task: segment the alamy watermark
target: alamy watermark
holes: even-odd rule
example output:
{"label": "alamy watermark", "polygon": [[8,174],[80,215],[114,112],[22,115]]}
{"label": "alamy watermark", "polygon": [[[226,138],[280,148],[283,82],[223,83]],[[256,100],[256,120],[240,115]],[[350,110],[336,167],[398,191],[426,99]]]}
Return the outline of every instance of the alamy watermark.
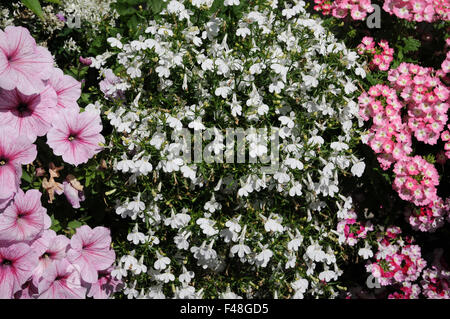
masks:
{"label": "alamy watermark", "polygon": [[[280,149],[279,134],[279,128],[275,127],[265,128],[232,128],[218,129],[214,127],[201,130],[192,130],[187,128],[183,128],[175,130],[171,133],[171,138],[175,146],[170,150],[174,155],[183,159],[184,163],[239,163],[262,164],[260,167],[262,173],[271,174],[277,172],[279,167],[279,153]],[[153,136],[154,137],[165,135],[160,127]]]}
{"label": "alamy watermark", "polygon": [[372,13],[367,17],[366,22],[367,27],[371,29],[376,28],[378,29],[381,28],[381,10],[380,6],[376,4],[372,4],[372,6],[374,9],[373,13]]}

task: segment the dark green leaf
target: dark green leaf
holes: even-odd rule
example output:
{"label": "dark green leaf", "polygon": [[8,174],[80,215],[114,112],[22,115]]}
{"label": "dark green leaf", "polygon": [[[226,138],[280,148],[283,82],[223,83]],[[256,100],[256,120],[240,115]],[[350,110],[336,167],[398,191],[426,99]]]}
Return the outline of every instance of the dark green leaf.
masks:
{"label": "dark green leaf", "polygon": [[39,0],[21,0],[24,5],[32,11],[41,19],[43,19],[43,13]]}

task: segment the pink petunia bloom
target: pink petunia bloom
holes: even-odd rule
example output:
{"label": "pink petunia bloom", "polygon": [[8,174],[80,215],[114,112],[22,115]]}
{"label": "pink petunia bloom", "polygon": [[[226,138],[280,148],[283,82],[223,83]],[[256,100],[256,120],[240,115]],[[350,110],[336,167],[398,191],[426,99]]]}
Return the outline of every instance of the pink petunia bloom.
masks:
{"label": "pink petunia bloom", "polygon": [[4,199],[0,199],[0,213],[2,213],[4,209],[8,206],[13,198],[13,196],[11,196],[9,197]]}
{"label": "pink petunia bloom", "polygon": [[85,299],[86,295],[86,288],[81,286],[80,275],[74,266],[65,259],[54,261],[45,271],[43,274],[42,279],[39,283],[38,288],[39,294],[38,299]]}
{"label": "pink petunia bloom", "polygon": [[64,189],[64,193],[67,199],[74,209],[75,208],[80,208],[80,202],[85,200],[84,192],[78,190],[73,187],[69,182],[65,181],[63,183]]}
{"label": "pink petunia bloom", "polygon": [[56,260],[63,260],[66,256],[66,250],[69,245],[70,241],[66,236],[62,235],[58,235],[52,230],[48,229],[43,232],[40,238],[34,241],[31,246],[33,250],[37,253],[39,257],[39,261],[37,266],[33,272],[32,278],[33,284],[37,287],[40,280],[43,274],[48,267]]}
{"label": "pink petunia bloom", "polygon": [[38,292],[37,287],[34,286],[31,280],[29,280],[24,284],[22,285],[21,290],[17,291],[14,295],[14,299],[34,299],[34,297],[38,295]]}
{"label": "pink petunia bloom", "polygon": [[0,243],[4,244],[5,243],[9,244],[17,242],[29,242],[33,240],[45,229],[51,227],[51,221],[40,201],[42,194],[37,190],[28,190],[25,194],[20,188],[14,198],[12,204],[5,209],[4,213],[0,215]]}
{"label": "pink petunia bloom", "polygon": [[[31,143],[26,137],[19,137],[4,129],[0,129],[0,200],[5,202],[12,197],[17,190],[19,186],[20,179],[22,174],[22,169],[21,165],[32,163],[37,155],[36,146]],[[2,206],[6,204],[3,202]]]}
{"label": "pink petunia bloom", "polygon": [[0,88],[7,90],[12,90],[16,88],[22,93],[28,95],[39,93],[45,86],[42,80],[46,80],[50,76],[50,72],[53,67],[53,59],[50,53],[46,48],[36,45],[35,41],[27,29],[22,27],[9,26],[3,31],[0,30]]}
{"label": "pink petunia bloom", "polygon": [[99,278],[96,282],[91,284],[87,284],[88,292],[87,296],[96,299],[108,299],[113,293],[121,290],[124,286],[123,282],[111,276],[111,271],[113,270],[113,266],[104,271],[99,271]]}
{"label": "pink petunia bloom", "polygon": [[20,92],[16,89],[9,91],[3,89],[0,93],[0,125],[4,126],[12,130],[13,134],[20,136],[25,136],[33,142],[36,140],[37,136],[42,136],[46,134],[51,127],[52,119],[52,108],[56,107],[57,99],[56,94],[52,87],[47,86],[39,94],[25,95]]}
{"label": "pink petunia bloom", "polygon": [[0,247],[0,299],[8,299],[13,297],[14,293],[22,289],[22,285],[29,279],[38,261],[37,256],[27,244],[23,243],[18,243],[5,247]]}
{"label": "pink petunia bloom", "polygon": [[70,248],[67,253],[67,259],[78,268],[84,281],[88,283],[95,283],[98,279],[98,271],[105,270],[111,266],[115,259],[115,252],[111,248],[111,238],[109,229],[102,227],[97,227],[93,229],[86,225],[77,228],[76,233],[72,236],[71,241]]}
{"label": "pink petunia bloom", "polygon": [[105,143],[105,139],[100,133],[102,129],[101,120],[99,114],[87,111],[79,113],[72,110],[68,110],[61,113],[61,118],[53,123],[53,126],[47,134],[47,143],[53,150],[56,155],[62,155],[63,160],[68,163],[72,164],[76,166],[82,163],[86,163],[89,159],[102,150],[100,143]]}
{"label": "pink petunia bloom", "polygon": [[65,75],[61,69],[54,68],[49,79],[48,83],[55,91],[57,95],[57,109],[72,109],[79,112],[79,107],[77,101],[81,95],[81,83],[69,75]]}

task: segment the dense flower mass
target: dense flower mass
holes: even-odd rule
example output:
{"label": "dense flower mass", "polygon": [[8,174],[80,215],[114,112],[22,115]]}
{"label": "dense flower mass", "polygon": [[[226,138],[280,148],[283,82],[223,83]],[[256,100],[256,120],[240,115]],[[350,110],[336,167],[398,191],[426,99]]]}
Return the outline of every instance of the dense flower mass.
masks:
{"label": "dense flower mass", "polygon": [[163,299],[325,298],[450,299],[450,255],[446,244],[450,236],[450,125],[448,120],[450,72],[449,1],[293,0],[80,0],[27,2],[17,0],[0,3],[0,298],[31,299]]}

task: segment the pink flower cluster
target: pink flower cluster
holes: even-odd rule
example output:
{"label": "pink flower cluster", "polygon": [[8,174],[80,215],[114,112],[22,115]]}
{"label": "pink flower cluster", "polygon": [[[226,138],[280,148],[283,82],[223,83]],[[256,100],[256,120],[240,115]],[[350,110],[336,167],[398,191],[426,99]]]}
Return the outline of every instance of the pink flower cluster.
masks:
{"label": "pink flower cluster", "polygon": [[331,11],[333,16],[339,18],[344,18],[348,15],[349,11],[351,16],[354,20],[364,20],[368,13],[372,13],[374,10],[370,0],[338,0],[332,2]]}
{"label": "pink flower cluster", "polygon": [[394,172],[396,176],[393,183],[393,187],[402,199],[413,203],[418,206],[425,206],[438,200],[436,186],[439,185],[439,175],[435,167],[420,156],[415,156],[413,157],[406,157],[398,161],[397,162],[394,167]]}
{"label": "pink flower cluster", "polygon": [[371,273],[376,278],[382,286],[392,285],[397,283],[412,282],[418,279],[422,271],[426,267],[426,262],[421,256],[421,248],[417,245],[413,245],[411,239],[404,240],[400,237],[401,231],[399,227],[390,227],[377,239],[378,245],[378,250],[374,257],[376,260],[368,263],[366,267],[367,271]]}
{"label": "pink flower cluster", "polygon": [[319,12],[320,12],[321,10],[322,14],[327,15],[331,14],[332,5],[334,1],[326,0],[314,0],[315,5],[313,9]]}
{"label": "pink flower cluster", "polygon": [[[402,63],[398,68],[389,71],[388,78],[392,86],[378,84],[370,88],[368,92],[364,92],[359,98],[360,114],[365,121],[372,119],[373,124],[369,131],[365,141],[377,155],[377,159],[384,170],[389,169],[395,162],[394,171],[396,175],[393,187],[399,194],[400,198],[413,203],[418,206],[425,206],[434,203],[430,209],[436,212],[440,212],[440,208],[436,205],[443,200],[438,199],[436,187],[439,183],[439,175],[435,167],[420,156],[410,157],[412,150],[412,134],[419,141],[434,145],[440,137],[449,144],[450,136],[447,131],[443,131],[448,120],[447,113],[449,106],[448,101],[450,92],[431,68],[424,68],[414,64]],[[435,224],[434,216],[427,215],[418,220],[413,217],[409,218],[413,226],[431,230],[440,223]]]}
{"label": "pink flower cluster", "polygon": [[450,299],[450,271],[436,268],[438,267],[433,266],[432,268],[424,270],[422,276],[423,280],[421,282],[423,295],[430,299]]}
{"label": "pink flower cluster", "polygon": [[391,62],[393,61],[394,49],[389,47],[388,41],[381,40],[376,47],[376,43],[372,37],[363,37],[361,44],[358,45],[357,50],[360,55],[367,55],[372,58],[369,64],[370,70],[378,69],[381,71],[385,71],[389,70]]}
{"label": "pink flower cluster", "polygon": [[446,0],[413,0],[409,1],[399,0],[385,0],[384,2],[383,9],[390,14],[409,21],[424,22],[433,22],[438,20],[442,20],[446,21],[450,20],[450,3]]}
{"label": "pink flower cluster", "polygon": [[[401,0],[385,0],[383,6],[383,10],[402,19],[419,22],[433,22],[438,20],[449,21],[450,19],[450,3],[446,0],[413,0],[409,1]],[[354,20],[364,20],[368,13],[374,12],[374,9],[370,0],[339,0],[335,1],[315,0],[314,10],[319,11],[326,15],[332,14],[335,18],[345,18],[350,10],[351,15]]]}
{"label": "pink flower cluster", "polygon": [[9,26],[4,31],[0,30],[0,208],[6,205],[18,190],[22,173],[22,165],[29,164],[33,162],[37,154],[36,146],[32,144],[38,137],[47,135],[48,144],[53,150],[56,155],[61,155],[65,162],[76,165],[86,162],[103,148],[99,145],[105,141],[100,133],[102,129],[100,116],[93,112],[85,112],[81,113],[77,101],[81,93],[81,84],[70,76],[66,75],[59,69],[53,67],[53,59],[50,53],[46,48],[36,45],[35,41],[26,28]]}
{"label": "pink flower cluster", "polygon": [[408,108],[408,115],[407,120],[408,126],[412,131],[417,140],[432,145],[436,144],[444,127],[448,120],[447,111],[449,107],[448,103],[450,92],[435,74],[433,68],[424,68],[414,64],[407,63],[403,63],[396,69],[390,70],[388,78],[394,88],[398,90],[405,104]]}
{"label": "pink flower cluster", "polygon": [[406,212],[406,216],[408,221],[411,225],[414,230],[419,230],[423,232],[433,232],[444,224],[447,213],[449,213],[450,209],[446,203],[445,205],[441,198],[437,198],[436,200],[431,203],[427,205],[422,207],[408,208]]}
{"label": "pink flower cluster", "polygon": [[389,295],[388,294],[388,299],[418,299],[421,292],[421,290],[418,284],[413,284],[410,282],[403,282],[401,287],[400,288],[400,292],[395,292]]}
{"label": "pink flower cluster", "polygon": [[377,158],[382,168],[386,170],[395,162],[405,157],[412,152],[411,130],[407,125],[402,122],[401,113],[402,105],[395,90],[385,85],[378,84],[370,88],[368,92],[362,93],[359,98],[360,116],[366,121],[372,119],[373,124],[369,131],[366,142],[378,156]]}
{"label": "pink flower cluster", "polygon": [[373,231],[373,226],[369,221],[367,224],[356,221],[357,216],[355,212],[351,211],[349,214],[348,218],[342,220],[338,223],[337,227],[337,231],[339,234],[339,242],[340,244],[344,243],[350,246],[354,246],[360,239],[366,239],[368,231]]}
{"label": "pink flower cluster", "polygon": [[110,247],[111,239],[109,230],[103,227],[97,227],[92,229],[87,226],[79,227],[70,241],[65,235],[57,235],[54,231],[50,230],[51,220],[46,210],[41,204],[41,193],[37,190],[30,190],[25,193],[19,189],[14,198],[0,215],[0,298],[85,298],[86,294],[95,298],[106,298],[113,292],[120,288],[120,282],[110,277],[111,266],[115,260],[115,253]]}

